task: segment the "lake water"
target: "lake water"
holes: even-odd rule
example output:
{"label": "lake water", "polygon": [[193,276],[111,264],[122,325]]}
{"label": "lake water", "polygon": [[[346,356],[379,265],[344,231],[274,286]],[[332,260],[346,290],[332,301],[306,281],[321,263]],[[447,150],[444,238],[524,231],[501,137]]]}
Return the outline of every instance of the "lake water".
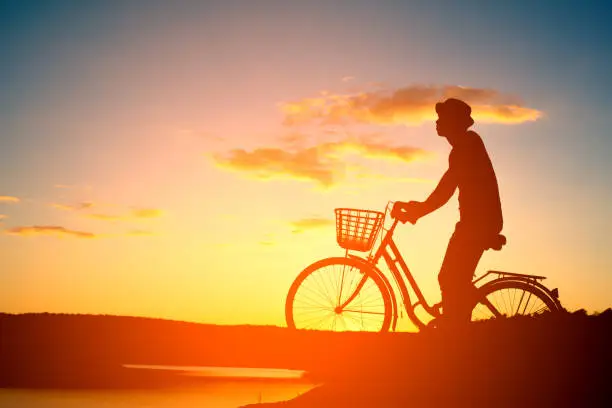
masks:
{"label": "lake water", "polygon": [[[214,381],[204,381],[178,386],[141,390],[118,389],[102,390],[48,390],[26,389],[0,389],[0,408],[6,408],[137,408],[234,408],[244,405],[260,402],[274,402],[292,399],[316,386],[310,382],[298,379],[301,373],[288,370],[201,367],[164,367],[164,369],[191,370],[187,375],[214,378]],[[132,366],[136,369],[154,369],[158,367]]]}

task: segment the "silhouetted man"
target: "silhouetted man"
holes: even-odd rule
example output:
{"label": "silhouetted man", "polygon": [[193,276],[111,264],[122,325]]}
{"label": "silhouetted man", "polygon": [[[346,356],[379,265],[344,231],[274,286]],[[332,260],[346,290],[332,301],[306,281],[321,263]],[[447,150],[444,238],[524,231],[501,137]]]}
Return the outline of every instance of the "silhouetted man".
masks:
{"label": "silhouetted man", "polygon": [[443,321],[453,326],[471,322],[472,297],[473,289],[472,280],[480,258],[486,249],[500,249],[506,239],[500,234],[503,224],[502,213],[496,176],[486,149],[479,135],[469,129],[474,123],[469,105],[460,100],[452,98],[435,105],[438,116],[436,127],[438,135],[446,138],[452,147],[449,157],[449,167],[430,196],[423,202],[396,202],[392,214],[404,222],[415,223],[418,219],[443,206],[453,195],[456,189],[460,190],[458,195],[460,219],[449,242],[438,278],[442,295]]}

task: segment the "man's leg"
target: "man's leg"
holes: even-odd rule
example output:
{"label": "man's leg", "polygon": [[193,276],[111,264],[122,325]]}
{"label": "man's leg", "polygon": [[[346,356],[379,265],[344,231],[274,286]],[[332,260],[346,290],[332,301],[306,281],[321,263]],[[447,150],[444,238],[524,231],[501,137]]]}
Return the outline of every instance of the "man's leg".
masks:
{"label": "man's leg", "polygon": [[473,276],[484,249],[471,234],[455,231],[449,242],[438,278],[442,294],[443,308],[443,320],[451,325],[469,323],[471,319],[471,309],[473,292],[474,288],[472,284]]}

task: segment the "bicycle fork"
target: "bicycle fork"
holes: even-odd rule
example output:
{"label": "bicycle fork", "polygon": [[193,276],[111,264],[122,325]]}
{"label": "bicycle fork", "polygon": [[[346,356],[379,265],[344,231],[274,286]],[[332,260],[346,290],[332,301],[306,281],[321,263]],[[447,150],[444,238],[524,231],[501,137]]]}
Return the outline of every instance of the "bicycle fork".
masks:
{"label": "bicycle fork", "polygon": [[[360,272],[364,275],[351,295],[347,299],[344,303],[336,305],[335,313],[340,313],[345,310],[350,312],[350,310],[346,310],[346,306],[352,302],[359,293],[365,284],[368,279],[368,275],[360,270]],[[340,290],[340,294],[338,300],[338,304],[342,297],[342,290],[344,278],[344,269],[343,269],[341,285]],[[362,313],[368,313],[363,311],[362,311]]]}

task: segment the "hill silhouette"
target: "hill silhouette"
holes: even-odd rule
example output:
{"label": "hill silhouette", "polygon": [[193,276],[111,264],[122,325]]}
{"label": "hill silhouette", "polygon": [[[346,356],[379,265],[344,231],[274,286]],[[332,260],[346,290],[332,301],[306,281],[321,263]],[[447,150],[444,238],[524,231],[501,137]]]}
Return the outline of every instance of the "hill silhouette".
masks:
{"label": "hill silhouette", "polygon": [[231,367],[288,368],[301,366],[299,354],[293,359],[289,356],[296,351],[290,347],[278,347],[279,342],[297,343],[286,338],[287,330],[279,327],[269,326],[226,326],[193,323],[141,317],[41,313],[37,314],[0,314],[0,387],[75,388],[121,388],[128,387],[147,388],[174,384],[180,380],[177,376],[162,371],[126,370],[123,365],[222,366]]}
{"label": "hill silhouette", "polygon": [[611,370],[612,310],[608,309],[603,313],[589,316],[582,310],[557,316],[550,315],[539,318],[524,317],[474,324],[466,332],[456,333],[430,332],[417,335],[408,342],[382,340],[375,349],[363,347],[361,351],[327,373],[324,384],[292,400],[280,403],[247,405],[248,408],[408,407],[612,407]]}
{"label": "hill silhouette", "polygon": [[133,387],[162,387],[188,380],[160,372],[135,375],[123,368],[123,364],[193,365],[284,368],[306,370],[311,380],[322,385],[295,399],[276,405],[280,407],[325,407],[466,406],[478,407],[519,406],[528,407],[607,406],[612,402],[609,387],[610,378],[612,310],[596,315],[588,315],[583,311],[539,318],[520,318],[474,324],[465,332],[452,334],[436,331],[421,333],[341,333],[292,331],[285,328],[269,326],[221,326],[134,317],[42,314],[0,315],[0,387],[95,388]]}

